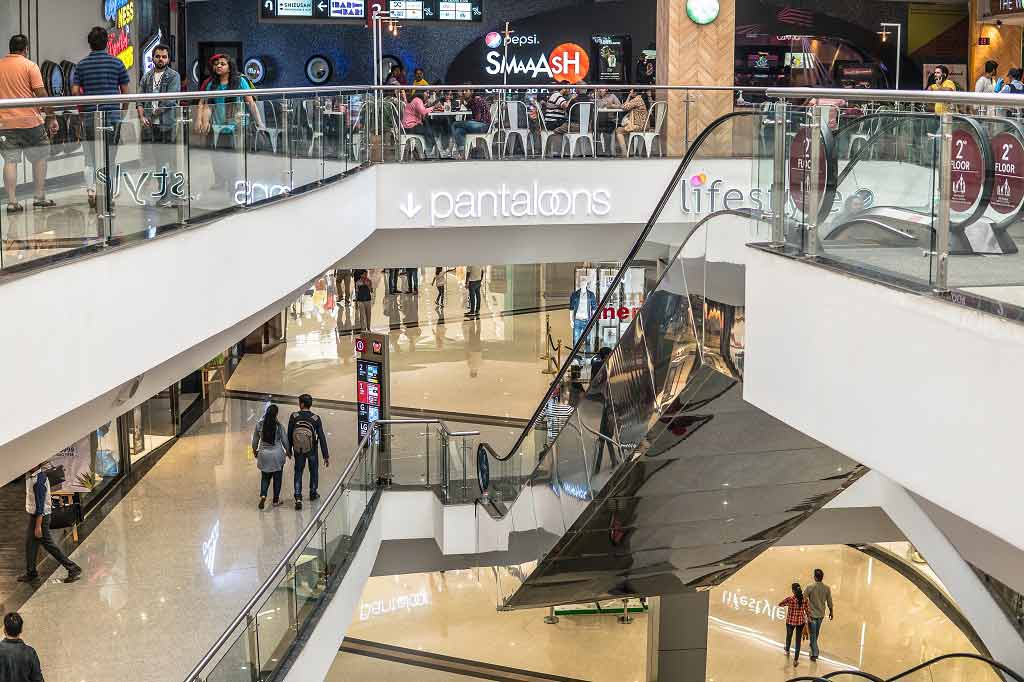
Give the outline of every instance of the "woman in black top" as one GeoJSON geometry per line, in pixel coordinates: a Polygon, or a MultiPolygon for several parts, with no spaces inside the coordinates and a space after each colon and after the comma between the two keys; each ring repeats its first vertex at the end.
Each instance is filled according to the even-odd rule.
{"type": "Polygon", "coordinates": [[[356,270],[355,295],[357,319],[357,324],[360,330],[370,331],[370,320],[372,300],[373,285],[365,270],[356,270]]]}

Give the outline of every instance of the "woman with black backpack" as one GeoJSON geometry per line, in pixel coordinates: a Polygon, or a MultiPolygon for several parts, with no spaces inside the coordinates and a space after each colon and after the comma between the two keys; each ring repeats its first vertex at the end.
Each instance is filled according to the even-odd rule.
{"type": "Polygon", "coordinates": [[[260,497],[258,509],[264,509],[269,486],[273,481],[273,493],[272,506],[276,507],[282,504],[280,497],[283,479],[283,469],[288,452],[287,439],[284,429],[278,420],[278,406],[271,404],[267,409],[263,418],[257,423],[252,436],[252,447],[261,476],[260,497]]]}

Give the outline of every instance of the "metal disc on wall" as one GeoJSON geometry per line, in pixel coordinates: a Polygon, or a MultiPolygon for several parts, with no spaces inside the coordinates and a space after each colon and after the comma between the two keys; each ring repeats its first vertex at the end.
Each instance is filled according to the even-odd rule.
{"type": "Polygon", "coordinates": [[[245,61],[243,68],[243,73],[253,85],[258,85],[267,79],[269,71],[266,58],[262,57],[251,57],[245,61]]]}
{"type": "Polygon", "coordinates": [[[333,69],[327,57],[320,55],[314,55],[307,60],[305,66],[305,75],[310,82],[315,85],[321,85],[329,81],[333,73],[333,69]]]}
{"type": "Polygon", "coordinates": [[[194,59],[190,71],[192,75],[193,82],[197,85],[201,83],[201,79],[200,64],[198,59],[194,59]]]}
{"type": "Polygon", "coordinates": [[[41,67],[41,73],[47,94],[52,97],[58,97],[63,96],[65,83],[64,75],[59,65],[53,61],[45,60],[41,67]]]}

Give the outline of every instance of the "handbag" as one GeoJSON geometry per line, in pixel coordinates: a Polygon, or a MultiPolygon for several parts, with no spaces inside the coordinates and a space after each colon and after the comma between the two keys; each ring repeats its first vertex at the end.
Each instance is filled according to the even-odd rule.
{"type": "Polygon", "coordinates": [[[58,489],[63,484],[66,479],[65,469],[63,465],[58,465],[45,470],[46,477],[48,478],[51,489],[58,489]]]}
{"type": "Polygon", "coordinates": [[[69,505],[59,505],[52,508],[50,523],[50,528],[55,530],[71,527],[81,520],[81,507],[80,503],[76,502],[69,505]]]}

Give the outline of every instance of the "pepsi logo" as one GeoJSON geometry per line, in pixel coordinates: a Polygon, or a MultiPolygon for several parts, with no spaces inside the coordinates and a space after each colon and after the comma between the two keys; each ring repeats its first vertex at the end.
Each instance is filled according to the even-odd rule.
{"type": "Polygon", "coordinates": [[[491,49],[495,49],[502,45],[502,36],[497,32],[492,31],[486,34],[484,41],[486,46],[491,49]]]}

